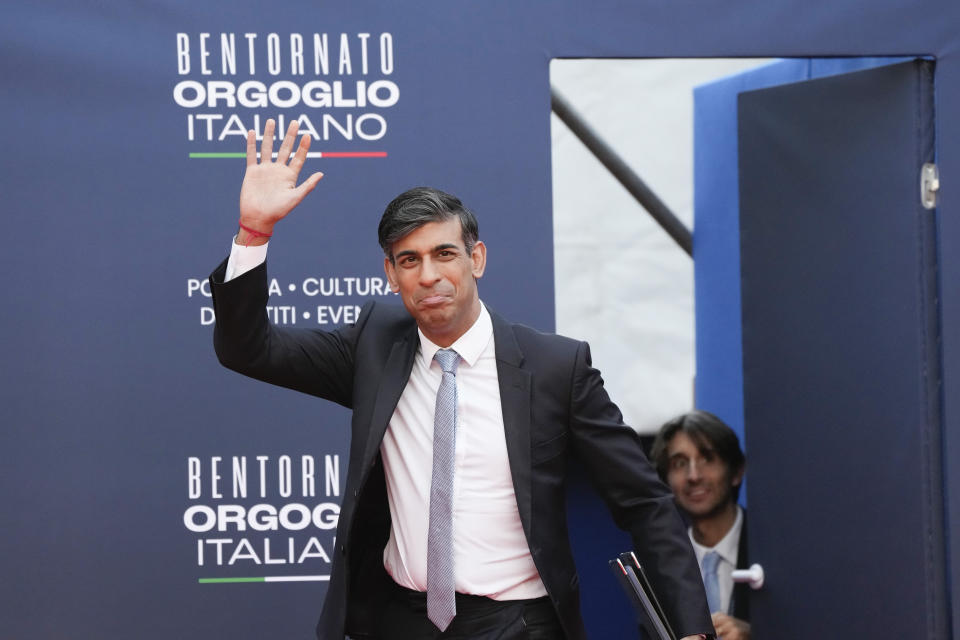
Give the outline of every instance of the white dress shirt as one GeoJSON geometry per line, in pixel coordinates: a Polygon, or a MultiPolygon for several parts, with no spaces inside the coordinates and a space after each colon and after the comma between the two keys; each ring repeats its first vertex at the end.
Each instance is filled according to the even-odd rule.
{"type": "Polygon", "coordinates": [[[709,551],[716,551],[720,557],[717,569],[718,581],[721,603],[721,612],[729,613],[733,587],[732,573],[736,567],[738,559],[739,540],[743,524],[743,513],[738,504],[736,518],[734,524],[724,537],[713,547],[706,547],[696,542],[693,537],[692,528],[688,529],[688,534],[695,552],[698,563],[702,568],[702,559],[709,551]]]}
{"type": "Polygon", "coordinates": [[[224,281],[227,282],[241,275],[265,262],[268,248],[269,242],[258,246],[246,246],[237,244],[235,236],[231,246],[231,251],[226,267],[224,281]]]}
{"type": "MultiPolygon", "coordinates": [[[[499,391],[492,322],[484,306],[474,325],[450,347],[462,356],[457,371],[457,419],[453,521],[454,572],[457,591],[502,600],[533,598],[547,595],[529,551],[520,520],[509,465],[499,391]]],[[[420,344],[409,379],[381,444],[392,520],[391,535],[384,554],[385,567],[399,585],[425,592],[427,588],[427,546],[432,460],[434,409],[442,372],[433,357],[439,347],[419,332],[420,344]]]]}
{"type": "MultiPolygon", "coordinates": [[[[451,346],[462,357],[457,370],[457,421],[453,515],[454,572],[457,592],[486,596],[498,600],[528,599],[547,595],[533,561],[520,521],[508,458],[498,382],[492,322],[488,311],[481,305],[481,313],[472,327],[451,346]]],[[[439,347],[419,332],[420,342],[410,377],[391,419],[380,448],[383,461],[392,522],[390,536],[384,552],[384,566],[398,584],[417,591],[426,591],[427,544],[435,401],[443,371],[432,359],[439,347]]],[[[233,243],[225,275],[226,282],[265,262],[268,244],[247,247],[233,243]]]]}

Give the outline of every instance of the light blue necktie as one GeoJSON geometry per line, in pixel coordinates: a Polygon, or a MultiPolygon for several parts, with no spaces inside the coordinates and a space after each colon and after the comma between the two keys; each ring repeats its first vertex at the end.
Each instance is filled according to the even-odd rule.
{"type": "Polygon", "coordinates": [[[454,350],[441,349],[433,356],[443,370],[441,383],[437,392],[434,423],[433,454],[429,517],[427,571],[427,617],[442,631],[446,630],[456,613],[454,570],[452,539],[452,511],[457,413],[456,370],[461,357],[454,350]]]}
{"type": "Polygon", "coordinates": [[[711,551],[704,555],[701,563],[701,567],[705,590],[709,609],[711,613],[717,612],[721,610],[721,602],[719,584],[717,569],[721,559],[719,554],[715,551],[711,551]]]}

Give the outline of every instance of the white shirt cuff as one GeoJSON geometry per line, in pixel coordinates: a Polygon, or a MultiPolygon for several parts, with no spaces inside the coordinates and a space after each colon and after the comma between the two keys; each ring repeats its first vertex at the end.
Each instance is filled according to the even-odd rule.
{"type": "Polygon", "coordinates": [[[262,245],[256,246],[244,246],[236,242],[236,236],[234,236],[231,246],[231,251],[229,256],[225,273],[224,282],[227,282],[241,275],[265,262],[267,254],[268,242],[262,245]]]}

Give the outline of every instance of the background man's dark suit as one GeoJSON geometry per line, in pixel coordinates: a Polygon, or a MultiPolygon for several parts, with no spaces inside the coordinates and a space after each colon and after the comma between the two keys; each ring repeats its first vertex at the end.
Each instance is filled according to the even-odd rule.
{"type": "MultiPolygon", "coordinates": [[[[587,344],[508,323],[492,312],[499,383],[509,461],[522,524],[532,556],[569,639],[586,637],[579,609],[578,580],[569,546],[563,485],[570,453],[584,462],[619,526],[631,532],[639,558],[649,572],[679,637],[711,629],[698,567],[670,493],[643,456],[636,434],[622,423],[621,414],[605,393],[599,372],[591,367],[587,344]]],[[[353,410],[350,460],[331,579],[317,634],[322,639],[343,638],[344,631],[358,637],[374,633],[387,579],[381,560],[390,525],[379,445],[410,373],[419,342],[415,321],[403,307],[368,302],[354,325],[331,332],[272,328],[264,312],[268,296],[265,264],[224,284],[225,262],[210,276],[217,322],[214,338],[218,357],[225,366],[252,377],[331,400],[353,410]]]]}
{"type": "MultiPolygon", "coordinates": [[[[739,583],[734,583],[732,594],[732,609],[729,613],[734,617],[749,622],[750,618],[749,613],[749,602],[751,589],[748,583],[743,582],[739,583]]],[[[736,569],[748,569],[750,565],[748,553],[747,520],[747,514],[746,509],[743,509],[743,518],[740,536],[738,543],[738,556],[736,569]]]]}

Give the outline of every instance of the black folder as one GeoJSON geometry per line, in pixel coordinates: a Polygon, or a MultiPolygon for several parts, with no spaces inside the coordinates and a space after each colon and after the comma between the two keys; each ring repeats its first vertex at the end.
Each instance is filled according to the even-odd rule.
{"type": "Polygon", "coordinates": [[[671,627],[644,571],[633,552],[624,552],[616,559],[609,561],[609,565],[637,610],[640,622],[650,636],[657,640],[678,640],[671,627]]]}

